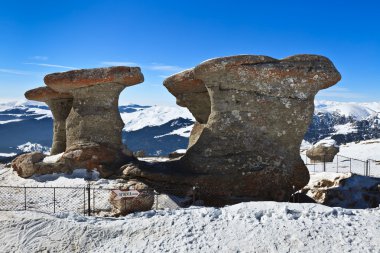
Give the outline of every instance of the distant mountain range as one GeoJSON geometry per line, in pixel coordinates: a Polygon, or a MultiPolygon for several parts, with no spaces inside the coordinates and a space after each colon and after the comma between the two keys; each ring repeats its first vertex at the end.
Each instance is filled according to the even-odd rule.
{"type": "MultiPolygon", "coordinates": [[[[194,118],[186,108],[163,106],[144,106],[131,104],[118,107],[125,125],[123,132],[123,142],[128,144],[128,148],[134,151],[143,150],[147,156],[165,155],[178,149],[186,149],[194,118]]],[[[315,112],[312,123],[304,139],[311,143],[329,137],[335,139],[338,144],[369,139],[380,138],[380,103],[375,102],[369,103],[348,103],[328,101],[315,101],[315,112]]],[[[52,114],[46,105],[40,103],[21,101],[23,102],[14,102],[0,103],[0,161],[4,161],[19,153],[36,150],[47,151],[51,145],[52,135],[52,114]]]]}

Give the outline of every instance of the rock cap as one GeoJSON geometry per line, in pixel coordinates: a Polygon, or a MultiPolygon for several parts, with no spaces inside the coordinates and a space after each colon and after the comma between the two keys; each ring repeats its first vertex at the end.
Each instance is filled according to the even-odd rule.
{"type": "Polygon", "coordinates": [[[42,87],[39,87],[25,92],[24,96],[29,100],[39,101],[42,102],[46,102],[50,100],[61,99],[69,99],[73,96],[67,93],[63,93],[57,92],[50,88],[45,86],[42,87]]]}
{"type": "Polygon", "coordinates": [[[116,67],[86,69],[74,70],[65,72],[53,73],[45,76],[44,81],[46,85],[57,91],[62,92],[67,92],[71,90],[86,87],[102,84],[120,84],[126,86],[131,86],[140,83],[144,81],[144,77],[139,67],[115,66],[116,67]]]}
{"type": "Polygon", "coordinates": [[[241,55],[217,58],[208,60],[195,67],[194,72],[194,77],[205,81],[206,79],[209,86],[218,86],[222,89],[233,89],[256,92],[262,94],[277,97],[304,99],[314,96],[319,90],[327,88],[338,82],[342,77],[330,60],[323,56],[315,55],[301,54],[288,57],[281,60],[275,59],[267,56],[257,55],[241,55]],[[221,85],[220,78],[231,81],[221,85]],[[232,87],[231,83],[235,83],[232,87]]]}
{"type": "Polygon", "coordinates": [[[192,68],[183,71],[179,73],[173,75],[169,77],[164,80],[163,84],[169,91],[171,93],[175,96],[186,93],[194,93],[207,92],[207,90],[202,80],[194,78],[194,69],[192,68]]]}

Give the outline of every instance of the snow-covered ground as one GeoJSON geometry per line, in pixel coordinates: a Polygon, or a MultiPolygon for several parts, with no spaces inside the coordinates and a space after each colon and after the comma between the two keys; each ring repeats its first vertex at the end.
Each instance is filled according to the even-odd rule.
{"type": "MultiPolygon", "coordinates": [[[[327,207],[317,204],[301,204],[266,202],[249,202],[221,208],[189,207],[191,208],[155,210],[133,214],[120,218],[88,217],[82,215],[83,211],[83,190],[67,189],[56,189],[56,213],[52,215],[52,192],[44,188],[38,188],[28,193],[28,199],[32,197],[30,211],[0,211],[0,252],[380,252],[380,208],[357,210],[327,207]],[[77,210],[69,208],[73,206],[77,207],[77,210]]],[[[83,170],[76,170],[72,175],[58,174],[39,176],[28,179],[19,178],[11,169],[0,166],[0,180],[2,184],[25,186],[61,186],[84,187],[90,179],[94,188],[117,188],[120,184],[120,180],[111,180],[99,179],[97,173],[90,174],[83,170]]],[[[21,207],[24,200],[22,190],[18,195],[13,190],[1,194],[0,200],[20,201],[21,207]],[[13,193],[12,197],[6,196],[13,193]]],[[[325,177],[329,179],[338,175],[333,173],[311,173],[311,183],[325,177]]],[[[96,203],[104,206],[103,214],[109,213],[111,206],[107,204],[108,194],[105,190],[104,203],[96,203]]],[[[53,160],[57,157],[51,157],[46,160],[53,160]]]]}
{"type": "Polygon", "coordinates": [[[327,207],[316,204],[299,204],[268,202],[248,202],[222,208],[193,207],[184,209],[151,211],[129,215],[123,218],[110,218],[86,217],[72,213],[60,213],[53,215],[35,212],[0,212],[0,252],[7,252],[190,252],[379,252],[380,246],[380,209],[354,210],[327,207]]]}

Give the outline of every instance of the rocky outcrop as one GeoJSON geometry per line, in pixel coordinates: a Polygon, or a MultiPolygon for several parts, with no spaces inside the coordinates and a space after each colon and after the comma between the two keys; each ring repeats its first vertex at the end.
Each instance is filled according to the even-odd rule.
{"type": "Polygon", "coordinates": [[[195,118],[199,123],[203,124],[207,123],[211,110],[210,96],[203,81],[194,77],[194,69],[189,69],[172,76],[165,79],[163,84],[168,90],[172,94],[176,97],[176,103],[180,106],[188,108],[195,118]]]}
{"type": "Polygon", "coordinates": [[[151,209],[153,205],[155,196],[153,190],[149,188],[146,184],[139,182],[135,180],[131,180],[125,184],[122,188],[110,192],[109,202],[110,202],[113,208],[112,212],[116,215],[125,215],[134,212],[142,211],[146,211],[151,209]],[[133,193],[134,195],[137,191],[139,194],[133,197],[127,196],[128,193],[133,193]]]}
{"type": "Polygon", "coordinates": [[[176,101],[177,105],[188,108],[193,115],[197,122],[196,122],[190,135],[188,147],[191,147],[198,139],[204,127],[208,120],[211,110],[211,106],[210,97],[206,88],[202,80],[198,79],[194,77],[194,69],[189,69],[172,76],[164,80],[164,85],[168,90],[172,94],[176,97],[176,101]]]}
{"type": "Polygon", "coordinates": [[[53,155],[61,153],[65,151],[66,147],[66,120],[68,116],[72,106],[73,99],[71,95],[67,93],[56,92],[48,87],[40,87],[35,89],[30,90],[25,93],[25,97],[30,100],[45,102],[49,107],[53,115],[54,120],[53,133],[53,139],[51,151],[50,153],[53,155]]]}
{"type": "Polygon", "coordinates": [[[313,176],[312,175],[310,182],[299,192],[306,194],[318,203],[333,207],[352,208],[375,208],[380,206],[380,179],[348,173],[319,173],[313,176]]]}
{"type": "Polygon", "coordinates": [[[322,140],[318,142],[314,145],[308,150],[306,152],[307,157],[310,158],[312,163],[317,162],[333,162],[335,156],[339,151],[339,147],[336,143],[336,141],[331,139],[325,139],[327,140],[322,140]]]}
{"type": "Polygon", "coordinates": [[[124,125],[118,110],[118,101],[120,93],[125,87],[141,83],[144,79],[139,67],[111,67],[105,68],[76,70],[60,73],[49,74],[44,79],[45,83],[52,89],[58,92],[70,93],[73,97],[73,102],[72,109],[67,119],[66,129],[67,149],[62,159],[70,159],[74,166],[83,166],[89,169],[97,168],[103,171],[111,170],[132,159],[132,154],[123,146],[121,133],[124,125]]]}
{"type": "MultiPolygon", "coordinates": [[[[321,89],[328,88],[340,80],[340,75],[330,60],[322,56],[310,55],[298,55],[279,60],[264,56],[242,55],[213,59],[202,63],[194,68],[190,79],[200,80],[204,83],[211,101],[211,112],[197,140],[180,160],[166,163],[129,165],[123,168],[123,176],[129,178],[136,177],[147,182],[157,188],[162,188],[167,184],[182,190],[184,194],[189,191],[191,185],[198,185],[197,194],[209,205],[220,205],[248,200],[288,200],[293,191],[301,188],[306,185],[309,179],[308,171],[299,155],[299,147],[312,117],[314,106],[313,102],[315,94],[321,89]]],[[[181,80],[188,77],[182,72],[177,76],[169,77],[167,83],[171,80],[181,80]]],[[[194,110],[188,109],[194,114],[194,110]]]]}
{"type": "Polygon", "coordinates": [[[19,176],[22,177],[29,177],[36,173],[36,167],[33,165],[40,162],[44,159],[46,155],[43,154],[38,152],[35,152],[31,153],[23,154],[17,157],[12,161],[11,165],[14,171],[16,171],[19,176]]]}
{"type": "Polygon", "coordinates": [[[38,152],[34,152],[23,154],[17,157],[12,161],[11,165],[14,171],[21,177],[26,178],[30,177],[34,175],[42,175],[56,173],[72,173],[72,167],[64,161],[59,162],[55,163],[45,163],[43,159],[47,156],[38,152]]]}

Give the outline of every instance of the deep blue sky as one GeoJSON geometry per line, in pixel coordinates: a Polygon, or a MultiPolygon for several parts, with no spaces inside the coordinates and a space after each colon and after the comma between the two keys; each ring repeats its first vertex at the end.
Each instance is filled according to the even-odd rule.
{"type": "Polygon", "coordinates": [[[325,55],[331,59],[343,76],[342,80],[338,85],[322,92],[318,99],[345,101],[380,101],[380,4],[375,1],[247,1],[136,1],[118,0],[100,1],[96,0],[80,1],[4,1],[0,0],[0,98],[22,98],[25,91],[43,84],[43,76],[49,73],[69,70],[69,68],[90,68],[121,64],[141,66],[146,80],[143,84],[128,88],[122,93],[121,103],[133,102],[143,104],[174,104],[175,100],[161,84],[164,78],[185,68],[189,68],[209,58],[238,54],[258,54],[281,58],[295,54],[305,53],[325,55]]]}

